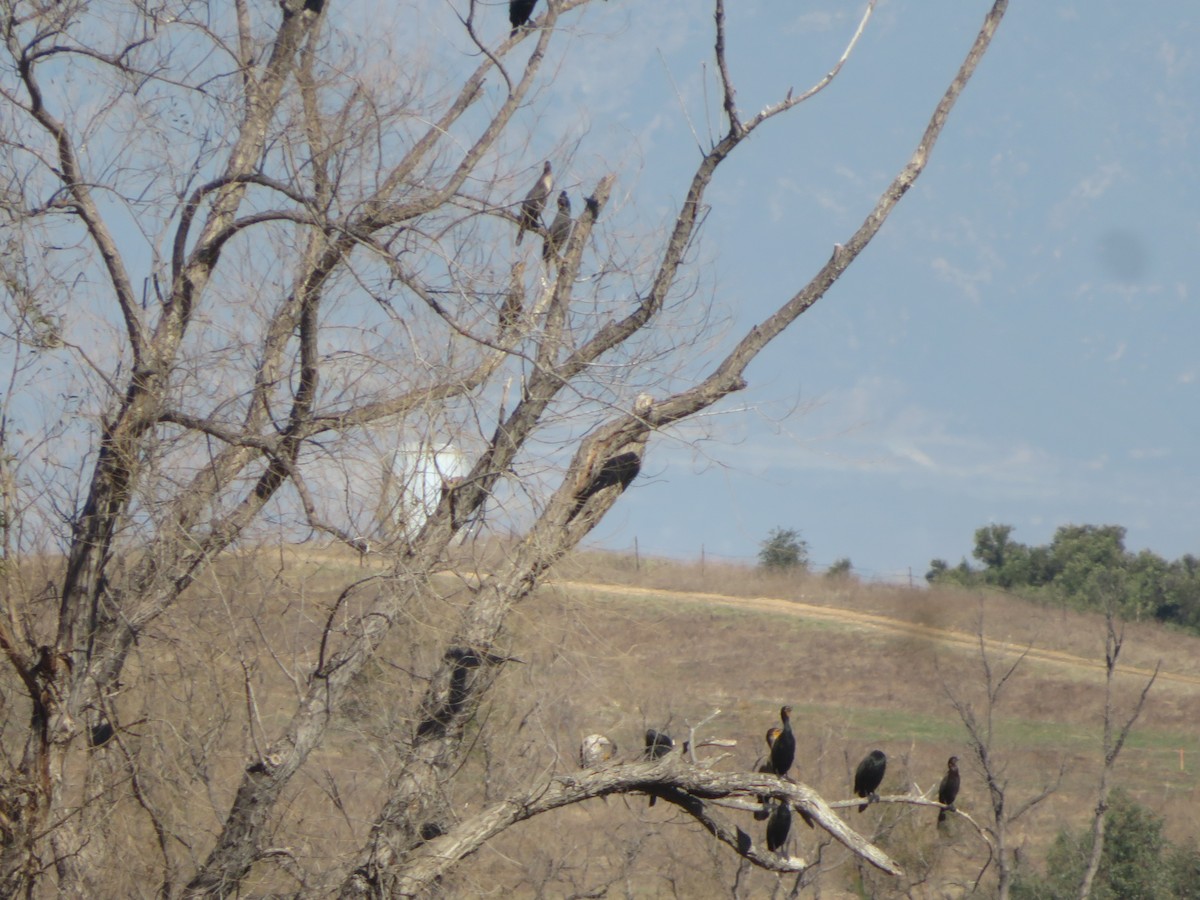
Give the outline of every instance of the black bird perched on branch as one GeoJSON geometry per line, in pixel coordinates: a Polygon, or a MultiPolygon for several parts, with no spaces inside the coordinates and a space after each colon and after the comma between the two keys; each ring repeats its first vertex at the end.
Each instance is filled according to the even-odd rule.
{"type": "Polygon", "coordinates": [[[645,754],[648,759],[659,759],[668,754],[675,747],[675,742],[668,734],[652,729],[647,729],[644,736],[645,746],[645,754]]]}
{"type": "MultiPolygon", "coordinates": [[[[644,736],[646,758],[654,760],[660,759],[670,753],[675,746],[675,742],[668,734],[652,729],[647,729],[644,736]]],[[[651,795],[648,806],[654,806],[657,798],[651,795]]]]}
{"type": "Polygon", "coordinates": [[[782,726],[778,735],[771,745],[770,759],[775,773],[781,777],[786,777],[794,761],[796,748],[796,740],[790,722],[791,706],[785,705],[780,710],[780,715],[782,726]]]}
{"type": "Polygon", "coordinates": [[[575,502],[571,512],[572,517],[580,510],[588,499],[605,488],[619,484],[624,491],[640,472],[641,457],[637,452],[627,451],[606,459],[594,476],[576,495],[575,502]]]}
{"type": "Polygon", "coordinates": [[[543,260],[548,262],[552,256],[556,258],[568,241],[572,229],[571,204],[568,194],[565,190],[558,195],[556,215],[547,231],[543,246],[543,260]]]}
{"type": "Polygon", "coordinates": [[[887,760],[884,752],[877,749],[871,751],[859,764],[855,772],[854,785],[855,796],[868,798],[868,803],[861,804],[858,808],[860,813],[866,810],[869,803],[878,800],[878,795],[875,793],[882,781],[886,770],[887,760]]]}
{"type": "Polygon", "coordinates": [[[509,5],[509,17],[512,30],[509,37],[515,37],[519,29],[528,22],[531,17],[537,0],[510,0],[509,5]]]}
{"type": "MultiPolygon", "coordinates": [[[[765,737],[768,748],[768,755],[765,759],[761,759],[756,767],[757,772],[763,774],[778,774],[772,759],[777,741],[785,730],[778,726],[773,726],[767,730],[765,737]]],[[[768,805],[769,798],[764,795],[760,795],[756,798],[763,807],[753,813],[755,819],[759,821],[769,818],[770,812],[768,805]]],[[[796,809],[807,826],[814,829],[815,823],[810,813],[801,806],[797,806],[796,809]]],[[[789,720],[783,717],[783,709],[781,715],[790,734],[789,720]]],[[[794,735],[793,737],[793,758],[794,756],[794,735]]],[[[783,707],[790,712],[791,707],[783,707]]]]}
{"type": "Polygon", "coordinates": [[[466,708],[472,696],[472,679],[477,670],[484,666],[493,667],[510,662],[519,662],[519,658],[497,654],[486,649],[467,646],[452,646],[445,651],[442,660],[444,669],[449,668],[449,676],[444,697],[423,713],[417,728],[418,738],[445,734],[454,721],[466,708]]]}
{"type": "MultiPolygon", "coordinates": [[[[767,755],[759,760],[756,766],[756,772],[763,774],[775,774],[770,754],[775,741],[781,732],[781,727],[773,726],[767,730],[765,737],[768,749],[767,755]]],[[[754,812],[754,818],[759,821],[767,819],[770,814],[767,804],[769,799],[766,795],[760,795],[756,798],[763,808],[754,812]]]]}
{"type": "Polygon", "coordinates": [[[768,850],[775,852],[781,849],[786,842],[790,831],[792,820],[791,804],[789,800],[783,799],[778,802],[770,817],[767,826],[766,835],[768,850]]]}
{"type": "Polygon", "coordinates": [[[516,244],[520,245],[525,230],[536,230],[542,227],[541,215],[553,186],[553,176],[551,162],[547,160],[544,165],[542,174],[531,188],[522,202],[519,218],[519,229],[516,244]]]}
{"type": "MultiPolygon", "coordinates": [[[[952,810],[960,788],[960,774],[958,768],[958,759],[955,755],[948,759],[947,770],[938,787],[938,802],[952,810]]],[[[945,822],[947,809],[939,810],[938,823],[945,822]]]]}
{"type": "MultiPolygon", "coordinates": [[[[588,500],[605,489],[616,486],[621,487],[617,495],[629,487],[639,473],[648,437],[647,430],[640,430],[624,443],[606,442],[592,444],[575,477],[574,502],[567,516],[568,520],[574,519],[584,507],[588,500]]],[[[633,415],[643,421],[653,411],[654,401],[650,394],[638,394],[633,409],[633,415]]]]}
{"type": "Polygon", "coordinates": [[[88,735],[88,742],[90,747],[95,748],[99,748],[104,746],[115,736],[115,730],[112,724],[106,720],[100,722],[90,727],[88,735]]]}

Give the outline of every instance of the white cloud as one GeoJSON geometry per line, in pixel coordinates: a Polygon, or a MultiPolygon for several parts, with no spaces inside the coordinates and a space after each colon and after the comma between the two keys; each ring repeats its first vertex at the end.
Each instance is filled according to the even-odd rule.
{"type": "Polygon", "coordinates": [[[1096,200],[1103,196],[1123,173],[1123,168],[1118,162],[1104,163],[1095,171],[1083,177],[1076,185],[1072,192],[1072,196],[1085,200],[1096,200]]]}
{"type": "Polygon", "coordinates": [[[1095,169],[1078,180],[1072,188],[1068,196],[1051,207],[1049,218],[1050,228],[1063,229],[1075,226],[1077,218],[1081,215],[1096,201],[1102,198],[1124,174],[1124,170],[1120,163],[1113,161],[1099,164],[1095,169]]]}
{"type": "Polygon", "coordinates": [[[997,248],[1003,242],[986,222],[981,226],[970,216],[954,216],[923,223],[909,229],[907,237],[920,258],[936,249],[939,253],[930,257],[929,266],[939,280],[954,287],[963,297],[973,304],[978,304],[983,300],[985,291],[1006,268],[1004,260],[997,248]]]}
{"type": "Polygon", "coordinates": [[[980,304],[982,297],[980,286],[991,281],[991,272],[985,266],[973,272],[955,266],[943,257],[937,257],[931,261],[931,267],[941,280],[957,288],[964,297],[974,304],[980,304]]]}
{"type": "Polygon", "coordinates": [[[1185,74],[1191,69],[1194,55],[1191,49],[1181,49],[1179,44],[1163,37],[1157,55],[1159,61],[1162,65],[1165,76],[1169,81],[1174,80],[1185,74]]]}
{"type": "Polygon", "coordinates": [[[795,215],[796,210],[812,204],[841,218],[847,217],[850,209],[845,200],[846,192],[828,188],[819,183],[803,184],[788,176],[781,176],[775,180],[775,188],[768,202],[772,222],[778,222],[790,215],[795,215]]]}
{"type": "Polygon", "coordinates": [[[888,476],[920,475],[976,493],[991,490],[1040,494],[1052,489],[1065,467],[1039,448],[1023,440],[998,441],[990,436],[967,434],[955,428],[949,414],[911,403],[903,385],[880,378],[864,378],[852,387],[824,395],[793,418],[775,424],[774,431],[784,431],[783,437],[742,433],[736,438],[724,434],[728,446],[714,450],[712,455],[734,467],[761,475],[769,471],[850,471],[888,476]]]}
{"type": "Polygon", "coordinates": [[[911,462],[924,469],[933,471],[937,469],[938,465],[930,455],[914,445],[900,442],[893,442],[889,448],[894,458],[911,462]]]}
{"type": "Polygon", "coordinates": [[[803,34],[828,31],[844,17],[842,15],[825,10],[817,10],[801,13],[783,28],[786,34],[803,34]]]}
{"type": "Polygon", "coordinates": [[[1150,447],[1148,448],[1134,448],[1130,450],[1128,454],[1131,459],[1142,460],[1149,460],[1169,458],[1173,453],[1169,448],[1161,447],[1150,447]]]}

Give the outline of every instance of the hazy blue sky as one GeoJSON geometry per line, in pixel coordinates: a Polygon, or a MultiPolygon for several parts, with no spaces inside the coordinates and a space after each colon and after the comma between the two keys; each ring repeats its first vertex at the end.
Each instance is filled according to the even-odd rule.
{"type": "MultiPolygon", "coordinates": [[[[1018,541],[1043,544],[1063,522],[1126,525],[1130,549],[1148,547],[1171,558],[1200,551],[1200,327],[1195,278],[1200,239],[1196,133],[1200,7],[1178,2],[1013,0],[999,37],[959,103],[924,175],[850,273],[750,369],[750,388],[725,405],[745,411],[708,420],[711,439],[697,445],[665,439],[651,445],[643,475],[593,537],[593,543],[669,556],[713,555],[752,560],[771,526],[800,528],[818,565],[846,556],[871,577],[922,576],[931,558],[969,556],[974,528],[993,521],[1014,524],[1018,541]]],[[[717,176],[700,260],[713,278],[708,298],[732,317],[731,334],[761,318],[802,285],[863,220],[879,192],[905,162],[990,5],[982,0],[884,0],[843,73],[824,93],[755,136],[717,176]]],[[[678,201],[697,158],[693,128],[703,138],[719,97],[712,74],[710,2],[656,4],[613,1],[578,18],[552,89],[564,123],[584,111],[604,128],[583,126],[577,166],[607,154],[618,155],[626,206],[643,216],[666,215],[678,201]]],[[[838,59],[864,3],[736,0],[728,4],[730,59],[745,114],[815,82],[838,59]]]]}
{"type": "MultiPolygon", "coordinates": [[[[1200,253],[1200,5],[1194,0],[1013,0],[992,47],[952,114],[925,172],[847,275],[748,369],[749,387],[700,420],[651,441],[640,478],[589,540],[597,545],[681,558],[709,555],[751,562],[771,527],[800,529],[818,566],[848,556],[863,575],[890,579],[923,575],[931,559],[969,556],[976,527],[993,522],[1013,524],[1017,541],[1044,544],[1062,523],[1123,524],[1130,549],[1149,548],[1169,558],[1200,551],[1200,322],[1196,275],[1200,253]]],[[[697,373],[799,289],[855,230],[907,160],[990,8],[990,0],[882,0],[845,69],[824,92],[760,129],[719,171],[706,198],[711,207],[670,315],[713,325],[684,367],[697,373]]],[[[612,268],[638,273],[676,214],[701,153],[723,123],[712,49],[712,0],[599,0],[562,16],[530,102],[475,174],[488,191],[517,204],[546,158],[554,159],[559,186],[578,199],[609,172],[618,180],[592,241],[631,255],[612,268]]],[[[482,39],[499,48],[509,35],[505,0],[350,0],[329,4],[328,58],[360,77],[439,97],[457,87],[480,59],[457,16],[471,6],[482,39]]],[[[840,57],[867,0],[727,0],[728,60],[744,118],[818,81],[840,57]]],[[[154,128],[137,148],[119,129],[126,107],[100,98],[110,85],[67,67],[64,55],[44,70],[54,109],[92,121],[82,145],[97,172],[135,184],[142,153],[158,153],[154,128]]],[[[68,354],[41,354],[21,414],[34,421],[44,406],[79,443],[108,396],[87,364],[67,388],[68,354]]],[[[133,228],[134,206],[99,192],[134,270],[149,272],[153,237],[172,212],[166,205],[133,228]]],[[[122,322],[104,291],[95,315],[66,316],[76,345],[116,348],[122,322]]],[[[75,501],[63,472],[75,469],[70,440],[56,440],[41,477],[66,488],[51,517],[75,501]]],[[[202,91],[164,102],[181,134],[210,114],[202,91]]],[[[598,323],[637,294],[614,275],[588,310],[598,323]]],[[[497,78],[450,138],[465,138],[494,107],[503,90],[497,78]]],[[[339,309],[349,322],[377,305],[365,296],[339,309]]],[[[537,43],[530,33],[508,59],[518,67],[537,43]]],[[[488,259],[508,278],[508,243],[488,259]]],[[[275,23],[276,6],[250,4],[263,23],[275,23]]],[[[213,321],[226,328],[218,291],[210,291],[213,321]]],[[[382,151],[386,155],[407,139],[401,125],[382,151]]],[[[474,437],[478,445],[493,426],[484,415],[474,437]]],[[[87,294],[83,287],[61,300],[64,310],[87,294]]],[[[512,229],[497,221],[491,231],[508,241],[512,229]]],[[[373,516],[375,503],[346,515],[373,516]]]]}
{"type": "MultiPolygon", "coordinates": [[[[1013,524],[1019,541],[1044,544],[1061,523],[1123,524],[1131,550],[1148,547],[1170,558],[1200,551],[1200,327],[1195,278],[1200,249],[1197,113],[1200,94],[1200,5],[1176,0],[1013,0],[993,46],[956,107],[926,170],[872,244],[834,288],[748,370],[750,386],[700,422],[652,441],[640,478],[591,538],[592,544],[689,559],[700,553],[750,562],[772,526],[800,529],[818,566],[845,556],[871,578],[922,577],[931,559],[969,556],[974,529],[991,521],[1013,524]]],[[[712,207],[688,272],[696,290],[675,313],[700,319],[710,306],[718,325],[692,365],[695,372],[798,290],[859,225],[912,151],[990,6],[989,0],[883,0],[840,77],[815,98],[766,125],[721,168],[707,198],[712,207]]],[[[609,0],[562,16],[538,88],[493,160],[520,199],[542,160],[553,157],[559,184],[577,197],[608,172],[618,180],[601,224],[606,237],[636,236],[631,251],[654,248],[654,228],[672,221],[705,144],[720,125],[720,90],[713,73],[712,0],[609,0]]],[[[727,0],[729,61],[744,116],[818,81],[839,58],[865,7],[865,0],[727,0]]],[[[457,16],[468,0],[361,0],[330,6],[330,17],[377,65],[436,91],[478,64],[457,16]]],[[[478,5],[479,32],[498,47],[507,35],[506,2],[478,5]]],[[[510,57],[518,65],[536,44],[531,34],[510,57]]]]}

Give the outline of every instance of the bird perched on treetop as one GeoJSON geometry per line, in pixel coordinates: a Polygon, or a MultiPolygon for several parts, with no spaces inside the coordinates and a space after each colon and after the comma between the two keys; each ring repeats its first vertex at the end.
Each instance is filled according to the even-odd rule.
{"type": "MultiPolygon", "coordinates": [[[[958,759],[955,755],[948,759],[947,770],[938,787],[938,802],[952,810],[960,787],[960,774],[958,768],[958,759]]],[[[938,823],[945,822],[947,809],[939,810],[938,823]]]]}
{"type": "Polygon", "coordinates": [[[516,242],[519,246],[526,230],[535,230],[541,227],[541,215],[548,197],[553,187],[553,178],[551,162],[547,160],[544,164],[543,173],[531,188],[522,202],[519,219],[519,230],[516,242]]]}
{"type": "Polygon", "coordinates": [[[859,764],[855,772],[854,785],[855,796],[868,798],[868,803],[861,804],[858,808],[860,813],[865,811],[870,802],[878,801],[878,796],[875,792],[881,783],[885,774],[887,762],[886,756],[883,751],[877,749],[871,751],[859,764]]]}
{"type": "Polygon", "coordinates": [[[791,707],[786,705],[780,709],[780,716],[782,724],[780,732],[771,745],[770,759],[775,773],[781,777],[786,777],[794,761],[796,746],[796,740],[790,722],[791,707]]]}
{"type": "Polygon", "coordinates": [[[519,29],[526,24],[532,15],[537,0],[510,0],[509,5],[509,17],[512,30],[509,37],[515,37],[519,29]]]}
{"type": "Polygon", "coordinates": [[[548,261],[552,256],[556,258],[568,241],[572,229],[571,204],[567,191],[561,191],[558,197],[556,215],[547,231],[547,235],[543,245],[543,260],[548,261]]]}

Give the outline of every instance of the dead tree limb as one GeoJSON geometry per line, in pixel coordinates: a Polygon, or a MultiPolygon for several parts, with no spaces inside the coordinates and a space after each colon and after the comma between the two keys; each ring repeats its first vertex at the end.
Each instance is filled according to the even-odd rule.
{"type": "MultiPolygon", "coordinates": [[[[449,829],[447,833],[415,849],[406,861],[402,878],[389,886],[393,896],[416,896],[428,889],[457,862],[482,847],[487,841],[515,823],[583,800],[621,793],[649,793],[684,810],[714,836],[756,866],[779,873],[803,872],[809,865],[803,860],[774,854],[759,846],[745,830],[724,818],[710,801],[732,797],[766,795],[791,801],[804,808],[818,824],[852,852],[889,875],[902,874],[897,863],[844,823],[811,788],[770,775],[724,774],[685,764],[679,756],[671,756],[659,761],[618,764],[575,775],[561,775],[536,788],[501,802],[449,829]]],[[[351,890],[368,893],[375,888],[362,871],[351,878],[351,890]]]]}

